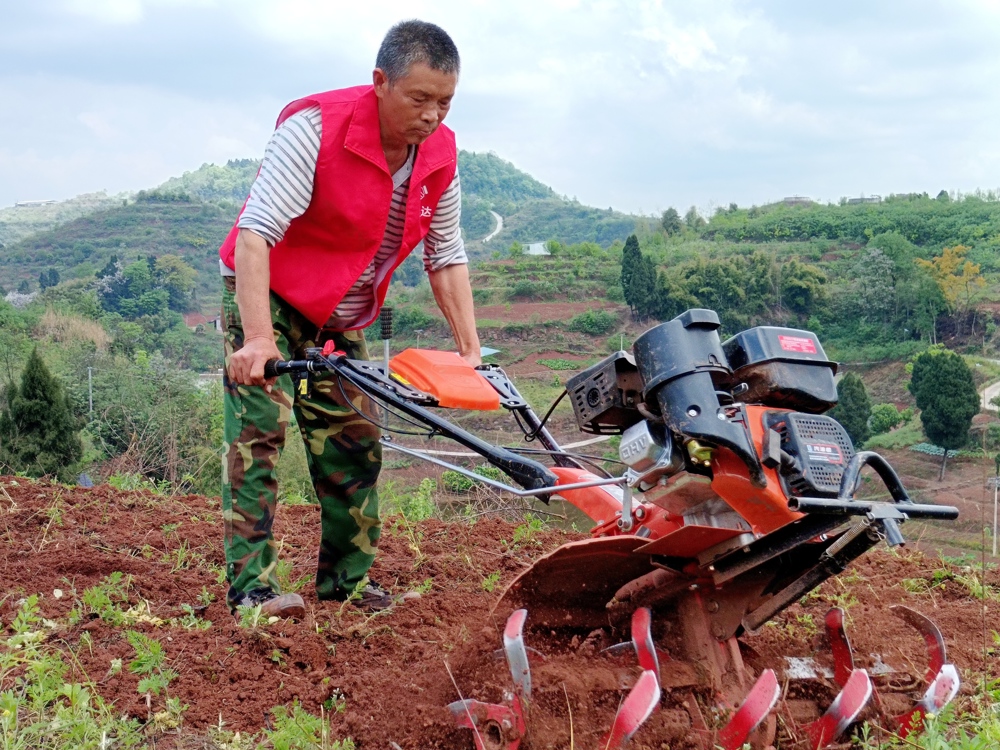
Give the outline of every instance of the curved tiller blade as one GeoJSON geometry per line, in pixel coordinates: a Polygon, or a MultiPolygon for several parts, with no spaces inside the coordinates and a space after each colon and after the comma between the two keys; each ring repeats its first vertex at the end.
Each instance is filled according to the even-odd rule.
{"type": "Polygon", "coordinates": [[[780,694],[780,687],[775,673],[771,668],[762,672],[740,707],[723,729],[719,733],[716,744],[724,750],[739,750],[743,746],[751,732],[766,718],[776,703],[780,694]]]}
{"type": "Polygon", "coordinates": [[[651,610],[645,606],[636,610],[633,614],[631,624],[632,643],[635,649],[641,668],[645,671],[653,671],[659,683],[660,678],[660,668],[651,630],[651,610]]]}
{"type": "Polygon", "coordinates": [[[845,630],[845,614],[843,609],[838,606],[829,610],[825,617],[825,629],[834,660],[834,679],[841,688],[845,686],[854,669],[854,662],[852,649],[845,630]]]}
{"type": "Polygon", "coordinates": [[[531,676],[527,653],[523,638],[523,630],[527,616],[527,609],[518,609],[510,615],[506,623],[503,635],[504,648],[515,689],[515,694],[526,703],[530,701],[531,693],[531,676]]]}
{"type": "Polygon", "coordinates": [[[895,718],[899,725],[898,735],[905,739],[911,732],[922,724],[923,717],[931,713],[937,713],[949,703],[956,695],[960,686],[960,680],[957,669],[951,664],[944,664],[920,701],[908,713],[895,718]]]}
{"type": "Polygon", "coordinates": [[[866,706],[872,694],[873,686],[869,676],[864,669],[856,669],[851,674],[843,688],[821,718],[807,726],[806,730],[813,750],[818,750],[837,740],[847,729],[866,706]]]}
{"type": "Polygon", "coordinates": [[[945,642],[940,630],[932,620],[921,613],[902,605],[896,605],[889,608],[892,613],[920,632],[926,643],[928,654],[928,667],[924,677],[927,683],[933,682],[947,661],[947,655],[945,642]]]}
{"type": "Polygon", "coordinates": [[[473,730],[476,749],[481,750],[517,750],[526,730],[519,700],[515,696],[511,706],[484,703],[471,699],[455,701],[447,706],[455,719],[457,726],[473,730]],[[499,747],[495,739],[499,737],[499,747]]]}
{"type": "Polygon", "coordinates": [[[599,745],[600,750],[617,750],[624,747],[635,733],[659,705],[661,693],[659,682],[655,673],[651,670],[645,670],[623,702],[615,718],[612,728],[599,745]]]}

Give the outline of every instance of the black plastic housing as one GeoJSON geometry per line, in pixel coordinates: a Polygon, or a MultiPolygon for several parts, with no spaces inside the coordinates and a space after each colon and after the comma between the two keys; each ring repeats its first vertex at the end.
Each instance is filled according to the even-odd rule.
{"type": "Polygon", "coordinates": [[[656,404],[667,426],[685,440],[703,440],[709,444],[727,447],[740,457],[750,472],[752,480],[759,486],[766,484],[761,465],[744,423],[730,420],[722,410],[721,395],[727,402],[731,400],[724,387],[731,380],[732,374],[722,349],[718,333],[720,322],[715,311],[694,308],[668,322],[649,330],[637,339],[633,348],[638,369],[644,384],[644,398],[647,404],[656,404]]]}
{"type": "Polygon", "coordinates": [[[855,453],[852,441],[843,426],[831,417],[821,415],[792,412],[767,412],[765,418],[765,425],[779,434],[781,451],[785,454],[779,473],[788,496],[803,497],[827,497],[834,498],[840,495],[844,471],[855,453]]]}
{"type": "Polygon", "coordinates": [[[594,434],[619,434],[643,418],[636,407],[642,396],[642,382],[633,356],[620,350],[567,380],[566,388],[572,402],[578,425],[582,431],[594,434]]]}
{"type": "Polygon", "coordinates": [[[748,390],[740,396],[742,401],[815,413],[825,412],[837,403],[838,397],[834,378],[838,365],[828,359],[817,337],[809,331],[780,327],[762,326],[743,331],[721,345],[732,371],[732,386],[745,382],[748,390]]]}

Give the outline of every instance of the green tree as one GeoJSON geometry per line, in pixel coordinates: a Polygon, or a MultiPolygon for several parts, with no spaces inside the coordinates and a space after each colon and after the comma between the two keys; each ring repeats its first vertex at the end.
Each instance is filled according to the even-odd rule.
{"type": "Polygon", "coordinates": [[[940,348],[925,352],[914,360],[911,379],[908,388],[915,398],[917,406],[920,410],[925,434],[930,442],[943,449],[939,480],[944,478],[948,451],[959,449],[966,444],[973,417],[979,412],[980,402],[971,371],[961,356],[951,351],[940,348]]]}
{"type": "Polygon", "coordinates": [[[651,257],[641,254],[637,271],[633,278],[633,285],[637,312],[639,320],[644,320],[654,314],[656,306],[656,268],[651,257]]]}
{"type": "Polygon", "coordinates": [[[189,308],[198,273],[180,257],[173,254],[165,254],[155,260],[154,273],[157,282],[168,294],[170,309],[183,312],[189,308]]]}
{"type": "Polygon", "coordinates": [[[621,272],[621,284],[625,301],[629,306],[634,319],[637,315],[635,287],[634,286],[634,279],[640,267],[642,254],[639,247],[638,240],[635,234],[631,234],[627,239],[623,250],[621,272]]]}
{"type": "Polygon", "coordinates": [[[23,371],[19,388],[12,383],[6,389],[6,407],[0,415],[0,463],[35,477],[55,476],[66,481],[72,474],[72,466],[82,456],[82,448],[75,419],[72,414],[67,396],[58,380],[53,377],[35,348],[30,356],[23,371]]]}
{"type": "Polygon", "coordinates": [[[46,289],[57,285],[60,280],[60,276],[58,270],[53,267],[39,273],[39,288],[44,291],[46,289]]]}
{"type": "Polygon", "coordinates": [[[684,216],[684,222],[687,227],[692,230],[698,231],[706,225],[705,219],[700,215],[695,206],[691,206],[684,216]]]}
{"type": "Polygon", "coordinates": [[[672,207],[664,211],[661,217],[661,227],[667,236],[672,236],[680,233],[683,228],[681,218],[677,210],[672,207]]]}
{"type": "Polygon", "coordinates": [[[876,435],[886,433],[893,429],[904,419],[895,405],[890,403],[873,405],[869,425],[872,433],[876,435]]]}
{"type": "Polygon", "coordinates": [[[813,313],[818,305],[825,298],[824,287],[827,280],[825,275],[816,267],[793,259],[782,265],[781,271],[781,293],[783,303],[794,312],[807,316],[813,313]]]}
{"type": "Polygon", "coordinates": [[[837,383],[838,403],[828,414],[839,421],[848,433],[855,445],[860,446],[871,436],[868,423],[872,410],[872,404],[862,379],[855,373],[848,373],[837,383]]]}

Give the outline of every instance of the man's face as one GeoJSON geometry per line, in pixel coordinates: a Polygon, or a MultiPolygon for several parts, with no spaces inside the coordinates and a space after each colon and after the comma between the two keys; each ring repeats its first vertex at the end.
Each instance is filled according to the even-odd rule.
{"type": "Polygon", "coordinates": [[[449,110],[457,85],[457,75],[436,70],[421,62],[412,64],[405,76],[390,84],[382,69],[375,69],[373,76],[375,91],[379,99],[379,113],[382,139],[384,144],[393,146],[416,145],[427,139],[443,121],[449,110]]]}

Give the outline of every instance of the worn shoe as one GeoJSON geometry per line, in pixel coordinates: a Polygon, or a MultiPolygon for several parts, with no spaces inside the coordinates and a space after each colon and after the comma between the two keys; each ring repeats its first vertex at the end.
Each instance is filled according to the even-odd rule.
{"type": "Polygon", "coordinates": [[[255,607],[261,604],[261,613],[269,617],[274,616],[285,618],[302,619],[305,615],[305,608],[304,601],[300,595],[294,593],[278,594],[267,588],[259,588],[242,594],[235,600],[231,602],[231,609],[235,613],[236,607],[241,606],[255,607]]]}

